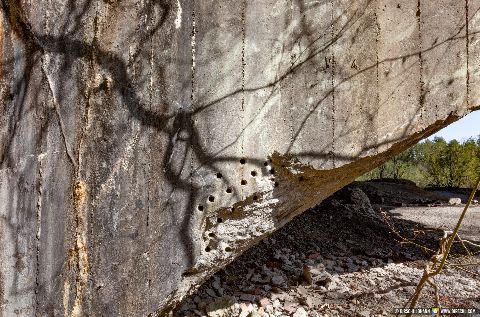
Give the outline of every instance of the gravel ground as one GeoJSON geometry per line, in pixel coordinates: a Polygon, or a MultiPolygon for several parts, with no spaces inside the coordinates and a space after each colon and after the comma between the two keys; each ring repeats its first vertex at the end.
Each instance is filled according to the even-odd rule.
{"type": "MultiPolygon", "coordinates": [[[[234,316],[251,317],[284,316],[302,317],[313,316],[392,316],[393,309],[402,307],[412,294],[427,262],[433,253],[418,247],[414,243],[436,250],[443,231],[437,227],[452,225],[460,207],[427,207],[432,204],[440,204],[442,200],[409,184],[356,183],[345,188],[315,208],[304,213],[268,238],[246,252],[225,268],[219,271],[193,294],[187,298],[173,315],[178,316],[209,316],[213,317],[234,316]]],[[[443,307],[468,307],[480,309],[480,266],[466,267],[469,272],[450,267],[434,280],[440,290],[440,300],[443,307]]],[[[458,245],[453,249],[459,263],[480,262],[480,248],[470,246],[473,256],[465,257],[463,249],[458,245]]],[[[477,236],[480,225],[477,206],[468,222],[469,226],[464,236],[477,236]]],[[[422,307],[433,307],[435,302],[433,290],[427,287],[418,305],[422,307]]]]}

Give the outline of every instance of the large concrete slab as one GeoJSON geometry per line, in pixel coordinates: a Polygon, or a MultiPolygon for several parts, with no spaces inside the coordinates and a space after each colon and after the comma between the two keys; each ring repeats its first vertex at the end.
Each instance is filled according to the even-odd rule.
{"type": "Polygon", "coordinates": [[[0,41],[0,316],[137,316],[167,313],[179,300],[240,253],[349,182],[427,136],[479,107],[479,0],[444,0],[432,2],[420,0],[220,1],[176,0],[161,2],[147,0],[99,1],[11,1],[1,1],[0,41]]]}

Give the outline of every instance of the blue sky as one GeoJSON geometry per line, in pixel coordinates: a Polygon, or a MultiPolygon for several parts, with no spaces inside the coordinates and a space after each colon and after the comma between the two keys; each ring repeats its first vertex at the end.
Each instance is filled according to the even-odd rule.
{"type": "Polygon", "coordinates": [[[454,139],[459,141],[463,141],[471,137],[477,138],[478,135],[480,135],[480,111],[475,111],[444,128],[435,134],[428,138],[432,140],[436,136],[443,137],[447,141],[454,139]]]}

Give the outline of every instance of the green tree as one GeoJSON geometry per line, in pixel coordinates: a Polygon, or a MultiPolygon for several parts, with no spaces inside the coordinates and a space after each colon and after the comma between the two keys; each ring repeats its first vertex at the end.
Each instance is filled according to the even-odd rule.
{"type": "Polygon", "coordinates": [[[462,144],[462,149],[460,155],[460,159],[459,164],[462,169],[462,178],[460,182],[461,186],[470,187],[474,185],[475,180],[478,176],[480,171],[479,166],[480,168],[479,148],[476,141],[472,137],[462,144]]]}
{"type": "Polygon", "coordinates": [[[396,156],[384,164],[361,177],[360,180],[365,180],[379,178],[403,178],[411,180],[423,187],[431,185],[445,187],[471,187],[477,176],[480,172],[480,136],[476,139],[469,139],[462,143],[454,140],[447,143],[443,138],[437,137],[432,140],[426,140],[417,144],[404,152],[396,156]]]}
{"type": "Polygon", "coordinates": [[[448,181],[448,176],[446,168],[447,162],[447,145],[446,141],[442,138],[436,137],[425,149],[424,158],[424,162],[426,169],[427,176],[431,179],[432,183],[438,186],[446,186],[448,181]]]}

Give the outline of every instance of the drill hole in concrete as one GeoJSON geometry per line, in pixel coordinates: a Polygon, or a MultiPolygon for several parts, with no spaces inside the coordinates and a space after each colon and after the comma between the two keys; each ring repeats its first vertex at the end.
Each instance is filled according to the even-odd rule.
{"type": "Polygon", "coordinates": [[[211,232],[207,235],[210,237],[215,237],[215,234],[212,232],[211,232]]]}
{"type": "Polygon", "coordinates": [[[278,187],[279,185],[278,181],[277,183],[276,181],[274,184],[275,187],[278,187]]]}
{"type": "Polygon", "coordinates": [[[208,198],[208,199],[210,202],[214,202],[215,201],[215,197],[210,195],[208,198]]]}
{"type": "Polygon", "coordinates": [[[230,247],[226,247],[225,250],[227,252],[231,252],[234,250],[230,247]]]}
{"type": "Polygon", "coordinates": [[[232,192],[232,188],[228,187],[226,190],[226,193],[231,194],[232,192]]]}
{"type": "Polygon", "coordinates": [[[205,249],[206,252],[210,252],[211,250],[211,249],[208,245],[205,249]]]}
{"type": "Polygon", "coordinates": [[[220,173],[218,173],[217,172],[216,177],[220,179],[221,178],[224,176],[220,173]]]}
{"type": "Polygon", "coordinates": [[[246,163],[246,161],[243,157],[241,160],[240,158],[240,164],[242,164],[242,165],[246,163]]]}
{"type": "Polygon", "coordinates": [[[200,211],[203,211],[204,209],[205,208],[201,205],[200,205],[196,208],[200,211]]]}
{"type": "Polygon", "coordinates": [[[243,179],[241,181],[241,185],[246,185],[247,183],[247,181],[243,179]]]}
{"type": "Polygon", "coordinates": [[[258,196],[256,195],[254,195],[253,198],[254,201],[257,201],[258,200],[258,196]]]}
{"type": "Polygon", "coordinates": [[[252,172],[251,170],[251,175],[252,177],[256,177],[257,173],[254,169],[252,172]]]}
{"type": "Polygon", "coordinates": [[[224,222],[223,221],[223,219],[219,217],[218,219],[217,217],[217,222],[220,223],[224,222]]]}
{"type": "Polygon", "coordinates": [[[272,167],[269,172],[271,173],[269,174],[274,174],[275,172],[275,171],[272,167]]]}

